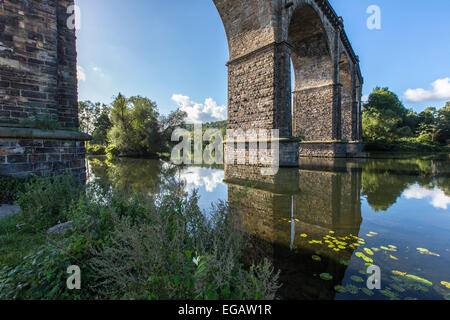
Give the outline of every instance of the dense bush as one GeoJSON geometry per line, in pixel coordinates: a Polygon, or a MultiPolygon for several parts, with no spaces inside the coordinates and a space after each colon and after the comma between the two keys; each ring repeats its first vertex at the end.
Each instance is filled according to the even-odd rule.
{"type": "Polygon", "coordinates": [[[24,178],[15,178],[0,176],[0,204],[13,204],[17,199],[17,194],[21,191],[23,191],[24,184],[27,180],[24,178]]]}
{"type": "Polygon", "coordinates": [[[362,121],[364,139],[367,144],[367,151],[398,151],[425,152],[446,151],[444,147],[450,137],[450,102],[445,106],[438,110],[432,107],[426,108],[423,112],[418,113],[410,109],[405,108],[398,96],[387,88],[376,87],[369,97],[369,101],[364,105],[362,121]]]}
{"type": "Polygon", "coordinates": [[[88,185],[85,193],[79,196],[79,190],[72,188],[68,178],[53,181],[36,178],[29,182],[19,201],[23,205],[22,214],[30,224],[46,224],[59,219],[71,220],[74,228],[64,235],[49,238],[48,244],[26,256],[18,266],[0,268],[0,299],[274,299],[278,286],[278,275],[268,261],[246,269],[240,262],[245,239],[238,228],[239,222],[231,209],[223,203],[218,204],[208,216],[200,211],[196,193],[187,196],[174,185],[172,192],[150,197],[139,194],[116,191],[88,185]],[[82,271],[82,291],[70,291],[66,288],[67,268],[71,265],[78,265],[82,271]],[[49,192],[55,192],[54,203],[49,200],[49,192]],[[36,199],[43,199],[40,204],[36,199]],[[30,197],[27,202],[25,195],[30,197]]]}
{"type": "Polygon", "coordinates": [[[71,203],[79,197],[81,190],[74,185],[70,175],[60,177],[52,176],[43,178],[37,177],[32,177],[23,186],[23,191],[19,191],[17,203],[21,209],[20,213],[25,223],[31,224],[38,228],[48,228],[58,223],[67,221],[67,211],[71,203]]]}

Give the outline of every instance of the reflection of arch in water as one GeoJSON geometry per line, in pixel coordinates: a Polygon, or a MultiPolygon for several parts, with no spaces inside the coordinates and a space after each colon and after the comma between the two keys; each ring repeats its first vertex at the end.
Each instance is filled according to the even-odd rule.
{"type": "MultiPolygon", "coordinates": [[[[255,168],[244,166],[226,166],[225,171],[225,181],[228,185],[229,200],[241,214],[242,228],[252,236],[246,256],[251,262],[267,256],[278,269],[282,270],[281,279],[283,286],[280,292],[282,297],[290,299],[334,299],[334,285],[340,284],[347,268],[338,261],[350,259],[354,250],[333,251],[326,246],[308,243],[313,239],[321,240],[332,231],[337,236],[358,235],[361,222],[360,192],[361,178],[360,170],[342,167],[336,172],[332,170],[316,168],[313,170],[281,169],[278,175],[271,177],[259,177],[255,168]],[[319,273],[330,273],[335,280],[326,283],[318,277],[319,273]],[[322,262],[313,261],[311,257],[319,251],[322,262]],[[307,234],[308,238],[303,238],[301,234],[307,234]]],[[[323,168],[333,168],[333,163],[326,163],[323,168]]]]}

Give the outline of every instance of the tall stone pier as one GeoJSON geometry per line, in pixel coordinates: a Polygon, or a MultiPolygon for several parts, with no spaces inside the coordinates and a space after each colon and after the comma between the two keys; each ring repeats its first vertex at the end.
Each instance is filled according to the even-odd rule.
{"type": "Polygon", "coordinates": [[[341,157],[352,156],[362,151],[361,136],[361,97],[363,80],[359,66],[359,59],[355,54],[344,30],[343,19],[337,15],[327,0],[245,0],[213,0],[222,19],[228,39],[230,60],[228,64],[229,81],[228,94],[228,129],[278,129],[280,133],[280,155],[282,165],[298,164],[297,156],[341,157]],[[296,78],[293,93],[291,89],[291,77],[296,78]],[[296,148],[299,152],[293,153],[292,148],[296,148]],[[291,65],[295,73],[291,75],[291,65]]]}
{"type": "Polygon", "coordinates": [[[69,7],[74,4],[73,0],[1,0],[0,5],[0,175],[15,176],[25,176],[31,174],[43,175],[53,173],[71,172],[76,179],[85,180],[85,151],[84,142],[91,137],[78,132],[77,69],[76,39],[73,24],[73,10],[69,7]]]}

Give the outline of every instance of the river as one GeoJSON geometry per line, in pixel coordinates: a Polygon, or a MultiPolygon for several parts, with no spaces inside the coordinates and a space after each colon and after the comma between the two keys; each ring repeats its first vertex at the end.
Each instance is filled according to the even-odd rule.
{"type": "Polygon", "coordinates": [[[89,180],[111,185],[116,188],[129,187],[148,194],[163,192],[168,180],[183,182],[186,192],[198,191],[200,197],[199,206],[207,215],[212,203],[223,200],[235,206],[241,216],[243,230],[250,235],[246,258],[254,262],[267,257],[281,273],[280,280],[283,285],[279,292],[280,298],[293,300],[302,299],[340,300],[349,299],[450,299],[450,157],[443,156],[391,159],[302,159],[300,168],[283,168],[274,176],[261,177],[257,168],[237,166],[217,167],[203,167],[199,166],[177,167],[160,160],[132,159],[121,159],[111,162],[103,158],[88,158],[89,180]],[[381,273],[381,290],[369,290],[366,283],[368,278],[367,268],[372,265],[379,266],[381,273]]]}

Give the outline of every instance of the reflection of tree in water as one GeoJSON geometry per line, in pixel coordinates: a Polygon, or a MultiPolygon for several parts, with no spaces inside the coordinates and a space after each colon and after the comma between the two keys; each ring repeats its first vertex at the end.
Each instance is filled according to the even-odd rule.
{"type": "Polygon", "coordinates": [[[100,185],[107,187],[111,186],[118,190],[124,190],[135,191],[147,194],[160,194],[169,191],[182,190],[185,182],[179,181],[177,173],[179,172],[180,168],[166,163],[159,160],[137,159],[125,158],[117,159],[110,161],[103,158],[90,158],[89,163],[91,172],[90,173],[100,185]]]}
{"type": "Polygon", "coordinates": [[[362,194],[366,196],[368,204],[376,211],[385,211],[390,207],[395,204],[397,200],[403,193],[406,189],[415,184],[418,184],[427,189],[431,190],[437,187],[441,189],[447,196],[450,196],[449,164],[449,160],[408,159],[373,159],[363,165],[362,180],[362,194]]]}

